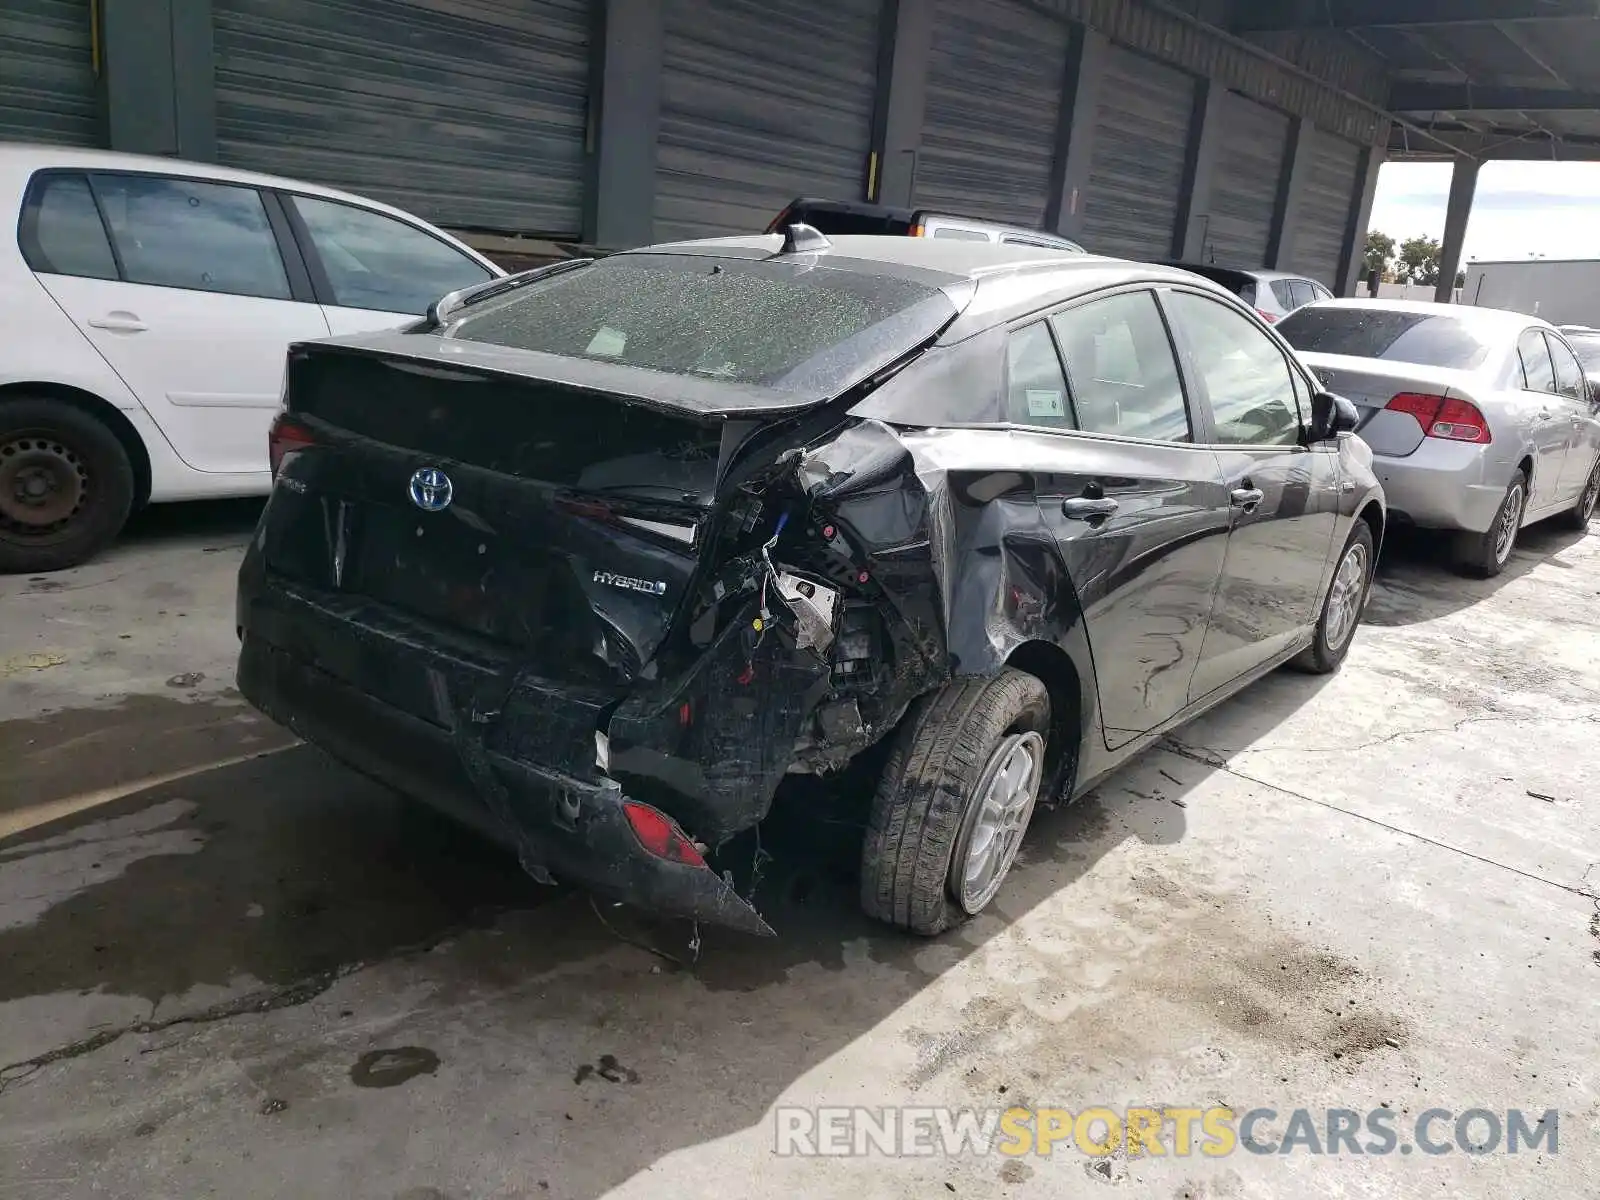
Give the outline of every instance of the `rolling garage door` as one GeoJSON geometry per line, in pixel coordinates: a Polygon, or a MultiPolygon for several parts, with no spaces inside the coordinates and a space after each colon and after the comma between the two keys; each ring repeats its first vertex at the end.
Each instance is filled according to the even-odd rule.
{"type": "Polygon", "coordinates": [[[581,229],[590,24],[589,0],[214,0],[218,161],[336,186],[401,206],[439,225],[574,237],[581,229]]]}
{"type": "Polygon", "coordinates": [[[1290,267],[1325,284],[1337,295],[1342,291],[1337,278],[1356,195],[1358,173],[1362,152],[1358,145],[1315,129],[1311,136],[1311,164],[1298,216],[1290,267]]]}
{"type": "Polygon", "coordinates": [[[1196,78],[1114,44],[1109,50],[1092,143],[1090,175],[1084,199],[1083,242],[1092,253],[1145,260],[1170,258],[1184,177],[1188,142],[1194,115],[1196,78]]]}
{"type": "Polygon", "coordinates": [[[761,232],[788,202],[800,196],[856,200],[864,195],[875,102],[881,0],[838,0],[822,6],[809,0],[665,0],[665,37],[654,215],[656,240],[761,232]]]}
{"type": "Polygon", "coordinates": [[[102,136],[92,56],[90,0],[0,0],[0,141],[19,140],[85,146],[101,145],[102,136]]]}
{"type": "Polygon", "coordinates": [[[937,0],[928,76],[925,118],[914,183],[915,205],[1030,227],[1041,227],[1052,188],[1057,132],[1068,53],[1069,30],[1064,22],[1007,0],[937,0]]]}
{"type": "Polygon", "coordinates": [[[1221,140],[1215,164],[1205,239],[1205,261],[1233,267],[1254,268],[1265,266],[1289,136],[1290,117],[1231,92],[1224,94],[1219,113],[1221,140]]]}

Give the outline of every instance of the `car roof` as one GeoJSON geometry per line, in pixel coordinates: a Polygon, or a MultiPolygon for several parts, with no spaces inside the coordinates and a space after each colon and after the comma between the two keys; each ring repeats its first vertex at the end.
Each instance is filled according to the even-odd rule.
{"type": "Polygon", "coordinates": [[[1342,308],[1410,313],[1429,316],[1452,317],[1486,333],[1517,331],[1532,326],[1554,330],[1554,326],[1539,318],[1511,310],[1478,306],[1413,300],[1344,298],[1322,301],[1310,307],[1319,309],[1342,308]]]}
{"type": "Polygon", "coordinates": [[[0,141],[0,172],[71,169],[154,173],[271,188],[351,203],[404,217],[414,222],[422,219],[411,213],[363,196],[295,179],[175,158],[44,144],[0,141]]]}

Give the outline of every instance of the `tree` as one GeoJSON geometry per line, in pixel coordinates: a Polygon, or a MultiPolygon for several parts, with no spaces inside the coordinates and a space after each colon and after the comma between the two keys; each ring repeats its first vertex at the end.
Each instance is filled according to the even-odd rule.
{"type": "Polygon", "coordinates": [[[1406,282],[1428,286],[1437,285],[1440,273],[1442,248],[1438,239],[1419,235],[1403,242],[1400,247],[1397,270],[1397,275],[1406,282]]]}
{"type": "Polygon", "coordinates": [[[1375,270],[1382,278],[1388,274],[1394,257],[1396,245],[1393,237],[1379,231],[1371,231],[1367,236],[1364,257],[1364,273],[1369,275],[1375,270]]]}

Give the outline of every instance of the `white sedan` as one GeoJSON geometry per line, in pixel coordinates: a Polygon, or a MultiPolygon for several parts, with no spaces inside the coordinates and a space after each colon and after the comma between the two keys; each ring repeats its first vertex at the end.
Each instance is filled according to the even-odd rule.
{"type": "Polygon", "coordinates": [[[394,327],[415,319],[443,294],[505,273],[458,240],[402,211],[338,191],[269,176],[174,160],[44,146],[0,144],[0,223],[17,234],[0,240],[0,311],[6,314],[6,334],[0,341],[0,571],[49,571],[82,562],[114,539],[131,511],[148,502],[263,494],[270,488],[267,431],[279,405],[289,342],[394,327]]]}

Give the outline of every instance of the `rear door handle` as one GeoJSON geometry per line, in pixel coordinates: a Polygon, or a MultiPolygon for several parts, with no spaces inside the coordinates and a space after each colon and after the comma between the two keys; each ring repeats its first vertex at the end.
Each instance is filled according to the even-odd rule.
{"type": "Polygon", "coordinates": [[[1230,498],[1232,504],[1249,510],[1258,505],[1264,498],[1264,493],[1261,489],[1251,488],[1239,488],[1231,491],[1230,498]]]}
{"type": "Polygon", "coordinates": [[[1091,520],[1107,517],[1116,512],[1119,506],[1117,500],[1107,497],[1098,498],[1086,497],[1074,497],[1063,500],[1062,511],[1064,516],[1072,519],[1091,520]]]}
{"type": "Polygon", "coordinates": [[[104,317],[88,319],[87,323],[92,327],[108,331],[132,333],[145,331],[148,327],[134,315],[130,313],[112,313],[104,317]]]}

